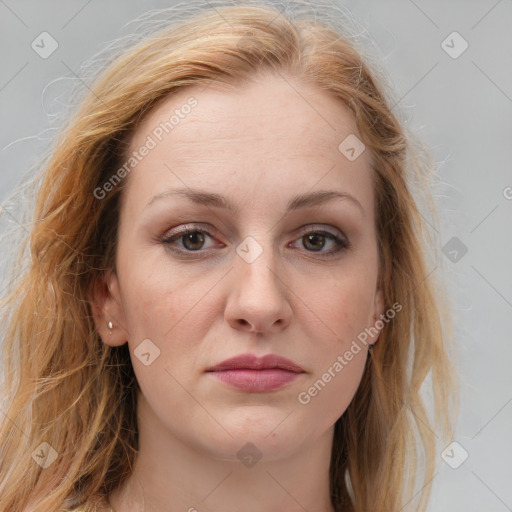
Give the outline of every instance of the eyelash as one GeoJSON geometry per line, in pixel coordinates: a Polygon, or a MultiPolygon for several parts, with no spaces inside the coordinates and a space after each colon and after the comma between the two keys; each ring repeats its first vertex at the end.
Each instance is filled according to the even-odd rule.
{"type": "MultiPolygon", "coordinates": [[[[167,236],[161,237],[163,238],[159,241],[168,247],[167,248],[173,252],[190,257],[194,254],[201,255],[206,251],[202,249],[195,250],[177,249],[171,246],[172,242],[176,241],[189,234],[194,233],[203,233],[213,239],[214,237],[208,230],[190,226],[182,229],[177,233],[167,236]]],[[[336,256],[340,252],[349,249],[351,246],[350,242],[345,237],[320,229],[311,229],[302,231],[297,240],[309,234],[319,234],[335,242],[337,248],[328,252],[316,251],[306,251],[315,254],[320,254],[322,258],[327,258],[336,256]]]]}

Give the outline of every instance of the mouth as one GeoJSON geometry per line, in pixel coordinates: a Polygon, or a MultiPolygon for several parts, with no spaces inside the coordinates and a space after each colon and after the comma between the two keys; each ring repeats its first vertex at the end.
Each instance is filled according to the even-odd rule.
{"type": "Polygon", "coordinates": [[[272,354],[267,355],[261,358],[251,354],[245,354],[227,360],[215,366],[208,369],[207,372],[229,386],[233,387],[246,392],[266,392],[280,389],[307,372],[297,364],[290,360],[280,356],[272,354]]]}

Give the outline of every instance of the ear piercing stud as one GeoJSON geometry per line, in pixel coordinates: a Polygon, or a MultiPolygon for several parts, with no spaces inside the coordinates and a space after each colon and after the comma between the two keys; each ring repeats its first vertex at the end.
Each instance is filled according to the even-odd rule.
{"type": "Polygon", "coordinates": [[[110,331],[110,333],[108,334],[112,335],[112,330],[114,326],[113,325],[112,321],[109,321],[108,323],[108,327],[110,331]]]}

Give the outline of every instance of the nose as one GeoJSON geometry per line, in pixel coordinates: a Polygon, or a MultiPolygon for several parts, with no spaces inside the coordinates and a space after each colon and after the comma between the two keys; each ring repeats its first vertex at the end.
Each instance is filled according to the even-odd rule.
{"type": "Polygon", "coordinates": [[[234,269],[230,274],[231,282],[229,283],[230,289],[225,311],[225,318],[231,327],[237,330],[252,333],[269,334],[276,333],[284,329],[289,325],[292,313],[292,309],[289,300],[291,291],[282,274],[276,267],[273,251],[267,246],[254,262],[249,263],[239,256],[235,254],[234,269]]]}

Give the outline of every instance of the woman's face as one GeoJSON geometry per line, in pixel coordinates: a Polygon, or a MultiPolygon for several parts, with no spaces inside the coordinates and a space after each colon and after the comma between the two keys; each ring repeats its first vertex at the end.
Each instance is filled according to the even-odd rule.
{"type": "Polygon", "coordinates": [[[332,433],[332,427],[350,403],[359,384],[367,356],[367,345],[357,339],[383,312],[382,295],[377,289],[378,251],[374,221],[374,202],[369,149],[360,153],[354,119],[345,106],[325,92],[292,79],[260,75],[256,84],[231,92],[214,87],[182,89],[148,114],[134,132],[128,156],[137,160],[128,177],[120,215],[116,271],[107,278],[111,293],[100,306],[105,315],[99,322],[104,341],[112,346],[128,342],[134,370],[142,391],[139,400],[140,421],[218,459],[231,460],[246,443],[253,443],[268,460],[283,458],[332,433]],[[243,361],[238,369],[207,371],[232,357],[249,354],[259,358],[271,354],[290,359],[297,367],[294,372],[287,369],[250,369],[243,361]],[[105,328],[110,319],[116,325],[111,336],[105,328]]]}

